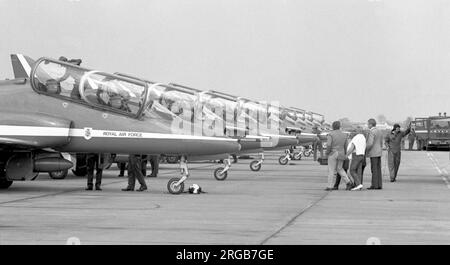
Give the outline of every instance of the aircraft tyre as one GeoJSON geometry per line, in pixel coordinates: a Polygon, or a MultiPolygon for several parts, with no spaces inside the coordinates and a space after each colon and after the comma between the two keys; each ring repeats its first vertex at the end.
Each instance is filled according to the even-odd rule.
{"type": "Polygon", "coordinates": [[[216,179],[216,180],[220,181],[224,181],[227,177],[227,171],[226,171],[222,173],[221,172],[223,171],[224,167],[218,167],[220,168],[216,168],[214,172],[214,176],[216,179]]]}
{"type": "Polygon", "coordinates": [[[183,192],[184,190],[184,182],[177,186],[176,183],[181,179],[179,178],[171,178],[168,182],[167,186],[168,190],[171,194],[179,194],[183,192]]]}
{"type": "Polygon", "coordinates": [[[286,165],[288,162],[288,160],[285,155],[281,155],[283,156],[280,156],[278,160],[279,164],[284,165],[286,165]]]}
{"type": "Polygon", "coordinates": [[[298,153],[294,153],[293,158],[295,160],[301,160],[302,156],[302,153],[300,152],[296,152],[298,153]]]}
{"type": "Polygon", "coordinates": [[[250,169],[253,171],[259,171],[261,168],[261,163],[258,162],[260,161],[254,160],[256,161],[252,161],[250,164],[250,169]]]}

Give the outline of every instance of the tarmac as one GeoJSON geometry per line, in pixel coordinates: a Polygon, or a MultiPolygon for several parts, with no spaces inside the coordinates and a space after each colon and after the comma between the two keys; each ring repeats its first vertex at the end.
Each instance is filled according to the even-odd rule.
{"type": "Polygon", "coordinates": [[[84,244],[282,244],[450,244],[450,158],[448,152],[404,151],[397,183],[390,183],[385,158],[383,162],[383,190],[365,190],[370,184],[370,163],[366,169],[364,177],[364,191],[346,191],[343,183],[338,191],[325,192],[327,168],[307,157],[284,166],[278,164],[277,159],[282,152],[268,152],[260,172],[249,171],[250,160],[241,160],[233,165],[226,181],[216,181],[213,176],[213,170],[221,164],[201,163],[190,163],[191,176],[187,181],[185,190],[193,183],[199,184],[206,193],[173,195],[168,193],[166,186],[170,178],[179,176],[177,165],[161,164],[159,177],[146,179],[150,190],[143,192],[122,192],[128,179],[117,177],[119,171],[114,167],[104,172],[103,191],[85,191],[86,179],[69,174],[65,180],[53,180],[43,173],[34,181],[16,182],[7,190],[0,190],[0,244],[54,244],[61,245],[74,242],[84,244]]]}

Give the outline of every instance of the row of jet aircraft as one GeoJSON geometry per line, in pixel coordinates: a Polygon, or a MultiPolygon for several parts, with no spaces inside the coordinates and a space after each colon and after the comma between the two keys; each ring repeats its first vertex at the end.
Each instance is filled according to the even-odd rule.
{"type": "Polygon", "coordinates": [[[311,144],[317,137],[314,127],[321,129],[320,139],[324,140],[328,128],[323,115],[292,107],[284,107],[275,102],[260,102],[212,90],[206,91],[174,83],[164,84],[121,73],[113,74],[87,68],[68,62],[44,57],[35,61],[29,57],[19,54],[12,54],[11,58],[15,79],[0,81],[0,189],[7,189],[14,181],[35,179],[39,172],[62,172],[75,167],[77,154],[94,153],[127,154],[148,154],[179,157],[181,176],[170,179],[166,186],[171,194],[183,193],[185,180],[189,177],[188,161],[219,159],[224,160],[224,165],[214,170],[214,176],[219,180],[225,180],[231,167],[231,155],[260,154],[260,159],[250,162],[250,168],[254,171],[260,170],[264,159],[264,150],[286,149],[291,146],[311,144]]]}

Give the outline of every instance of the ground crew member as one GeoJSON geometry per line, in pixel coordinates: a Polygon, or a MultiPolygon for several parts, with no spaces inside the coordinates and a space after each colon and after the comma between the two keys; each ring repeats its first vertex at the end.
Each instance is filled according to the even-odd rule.
{"type": "Polygon", "coordinates": [[[159,156],[157,155],[149,155],[149,161],[151,165],[152,171],[152,173],[147,177],[157,177],[157,176],[159,169],[159,156]]]}
{"type": "Polygon", "coordinates": [[[118,176],[119,177],[124,177],[124,175],[126,167],[127,164],[124,162],[120,162],[122,163],[118,163],[118,165],[120,172],[118,176]]]}
{"type": "Polygon", "coordinates": [[[141,155],[130,154],[129,156],[128,169],[128,184],[127,188],[121,190],[124,191],[133,191],[135,187],[135,183],[136,179],[137,179],[141,186],[140,187],[137,191],[143,191],[147,190],[147,186],[145,182],[145,180],[142,174],[142,170],[141,168],[142,164],[142,160],[141,155]]]}
{"type": "Polygon", "coordinates": [[[410,133],[411,129],[411,123],[406,130],[402,132],[399,124],[394,124],[392,131],[386,136],[385,141],[386,145],[388,149],[388,164],[390,176],[390,181],[395,183],[397,175],[401,159],[401,143],[403,138],[410,133]]]}
{"type": "Polygon", "coordinates": [[[95,190],[102,190],[101,187],[102,174],[103,170],[103,166],[105,162],[105,156],[102,154],[94,153],[90,153],[86,155],[87,163],[87,186],[86,190],[93,190],[93,182],[94,168],[96,171],[96,175],[95,190]]]}
{"type": "Polygon", "coordinates": [[[141,171],[143,176],[145,177],[147,174],[146,175],[147,169],[147,167],[148,155],[142,155],[141,158],[141,171]]]}

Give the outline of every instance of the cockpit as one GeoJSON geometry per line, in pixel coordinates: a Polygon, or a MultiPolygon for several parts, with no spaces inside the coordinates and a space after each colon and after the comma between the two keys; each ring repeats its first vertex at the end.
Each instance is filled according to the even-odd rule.
{"type": "Polygon", "coordinates": [[[68,63],[46,58],[41,58],[36,63],[31,73],[31,82],[33,89],[39,93],[85,104],[98,108],[124,114],[130,116],[138,117],[142,112],[147,100],[147,84],[138,80],[123,77],[98,71],[88,69],[68,63]]]}

